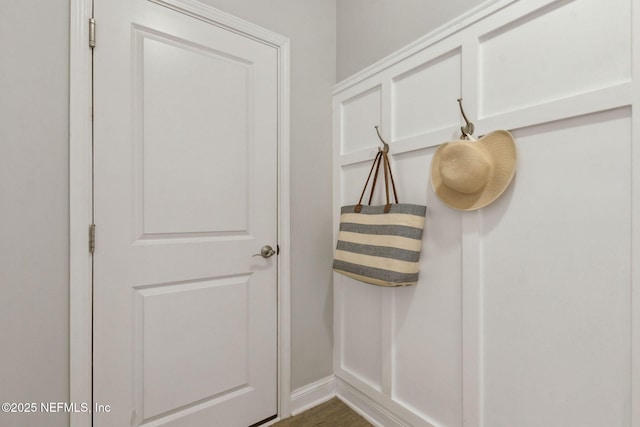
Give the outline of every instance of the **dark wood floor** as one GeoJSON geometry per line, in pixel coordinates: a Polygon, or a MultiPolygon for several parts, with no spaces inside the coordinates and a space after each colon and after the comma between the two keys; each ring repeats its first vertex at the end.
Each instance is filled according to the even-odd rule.
{"type": "Polygon", "coordinates": [[[315,407],[296,416],[281,421],[273,425],[273,427],[312,427],[316,426],[331,427],[368,427],[373,426],[362,417],[337,398],[333,398],[327,402],[315,407]]]}

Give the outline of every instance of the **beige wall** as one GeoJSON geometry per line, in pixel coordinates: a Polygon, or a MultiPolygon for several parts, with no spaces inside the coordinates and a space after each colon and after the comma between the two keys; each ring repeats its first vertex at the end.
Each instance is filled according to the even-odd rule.
{"type": "MultiPolygon", "coordinates": [[[[0,5],[0,145],[0,402],[68,402],[69,384],[69,357],[68,216],[68,61],[69,9],[68,0],[48,0],[38,2],[2,1],[0,5]]],[[[40,425],[49,427],[68,426],[68,416],[64,414],[6,414],[0,411],[0,425],[16,427],[40,425]]]]}
{"type": "Polygon", "coordinates": [[[445,1],[411,0],[339,0],[337,4],[337,80],[340,81],[377,61],[481,4],[486,0],[449,0],[445,1]]]}

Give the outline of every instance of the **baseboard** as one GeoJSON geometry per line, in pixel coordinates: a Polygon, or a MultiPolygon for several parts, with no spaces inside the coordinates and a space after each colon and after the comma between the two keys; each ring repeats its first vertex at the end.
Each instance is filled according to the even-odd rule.
{"type": "Polygon", "coordinates": [[[334,375],[332,375],[295,390],[291,394],[290,406],[291,414],[295,416],[296,415],[331,399],[336,396],[336,379],[334,375]]]}
{"type": "Polygon", "coordinates": [[[341,379],[337,377],[336,382],[336,396],[356,412],[365,418],[369,422],[375,426],[380,427],[410,427],[410,425],[402,421],[396,416],[387,410],[387,409],[341,379]]]}

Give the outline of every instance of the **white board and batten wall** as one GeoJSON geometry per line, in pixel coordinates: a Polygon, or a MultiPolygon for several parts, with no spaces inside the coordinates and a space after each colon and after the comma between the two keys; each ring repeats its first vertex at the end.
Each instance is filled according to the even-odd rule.
{"type": "MultiPolygon", "coordinates": [[[[504,0],[487,2],[485,7],[423,38],[337,85],[334,91],[334,230],[339,225],[339,206],[356,202],[379,143],[373,127],[378,124],[389,143],[400,201],[428,205],[419,285],[401,288],[375,287],[335,274],[335,367],[338,395],[381,426],[570,427],[640,427],[640,146],[640,63],[637,31],[640,27],[640,2],[633,0],[504,0]],[[467,116],[476,124],[476,137],[497,129],[510,129],[516,140],[519,154],[516,177],[502,197],[485,209],[462,213],[444,206],[431,189],[430,162],[439,143],[457,139],[462,120],[456,99],[462,97],[467,116]]],[[[375,196],[382,203],[382,191],[375,196]]]]}

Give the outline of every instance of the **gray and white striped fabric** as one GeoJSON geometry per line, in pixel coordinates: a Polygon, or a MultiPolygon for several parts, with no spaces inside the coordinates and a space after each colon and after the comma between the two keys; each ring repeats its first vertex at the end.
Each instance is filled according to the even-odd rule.
{"type": "Polygon", "coordinates": [[[407,204],[392,204],[390,212],[384,213],[384,206],[363,206],[360,213],[354,213],[355,205],[342,207],[338,240],[333,265],[334,271],[360,281],[382,286],[400,286],[416,284],[418,280],[420,254],[426,211],[426,206],[407,204]]]}

